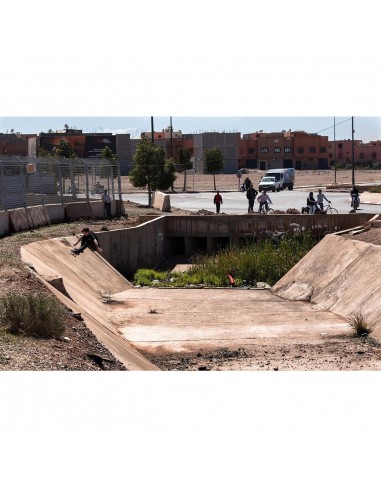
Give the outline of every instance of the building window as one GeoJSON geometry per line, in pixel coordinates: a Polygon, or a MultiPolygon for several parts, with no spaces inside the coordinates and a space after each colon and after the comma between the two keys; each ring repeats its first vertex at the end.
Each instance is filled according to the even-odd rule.
{"type": "Polygon", "coordinates": [[[304,153],[304,147],[298,147],[297,149],[297,153],[302,154],[304,153]]]}
{"type": "Polygon", "coordinates": [[[291,147],[285,147],[284,149],[284,153],[291,153],[291,147]]]}
{"type": "Polygon", "coordinates": [[[372,158],[375,159],[377,158],[377,153],[376,152],[372,152],[372,158]]]}
{"type": "Polygon", "coordinates": [[[364,152],[360,152],[360,158],[365,158],[365,156],[364,152]]]}
{"type": "Polygon", "coordinates": [[[326,153],[327,149],[326,151],[326,147],[320,147],[320,153],[326,153]]]}
{"type": "Polygon", "coordinates": [[[338,155],[338,159],[343,159],[343,153],[339,153],[338,155]]]}
{"type": "Polygon", "coordinates": [[[261,147],[261,153],[268,153],[268,147],[261,147]]]}
{"type": "Polygon", "coordinates": [[[275,152],[273,153],[281,153],[281,147],[274,147],[273,151],[275,152]]]}
{"type": "Polygon", "coordinates": [[[311,154],[312,153],[316,153],[316,147],[312,146],[311,146],[309,150],[311,154]]]}
{"type": "Polygon", "coordinates": [[[255,149],[253,148],[249,148],[248,151],[249,154],[254,154],[255,149]]]}
{"type": "Polygon", "coordinates": [[[342,149],[343,148],[343,144],[341,143],[339,143],[338,146],[339,149],[342,149]]]}

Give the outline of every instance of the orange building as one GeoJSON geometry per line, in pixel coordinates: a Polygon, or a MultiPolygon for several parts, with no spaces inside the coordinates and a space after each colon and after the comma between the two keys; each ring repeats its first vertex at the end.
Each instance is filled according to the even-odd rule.
{"type": "Polygon", "coordinates": [[[329,149],[329,160],[347,164],[352,163],[352,145],[354,149],[354,160],[355,164],[381,164],[381,140],[371,141],[368,143],[364,143],[360,140],[354,140],[352,144],[352,139],[347,139],[345,140],[337,140],[333,142],[330,142],[329,149]]]}
{"type": "Polygon", "coordinates": [[[261,131],[254,133],[242,135],[241,146],[239,153],[239,167],[257,168],[263,170],[278,168],[286,168],[293,167],[296,169],[328,169],[328,137],[315,134],[309,134],[303,131],[288,131],[265,133],[261,131]]]}

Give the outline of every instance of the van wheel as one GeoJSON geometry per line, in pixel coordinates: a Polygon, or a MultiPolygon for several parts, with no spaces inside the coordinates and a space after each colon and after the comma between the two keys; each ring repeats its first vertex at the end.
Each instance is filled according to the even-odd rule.
{"type": "Polygon", "coordinates": [[[289,185],[288,188],[289,190],[293,190],[293,185],[289,185]]]}
{"type": "Polygon", "coordinates": [[[279,192],[280,190],[279,186],[276,191],[279,192]]]}

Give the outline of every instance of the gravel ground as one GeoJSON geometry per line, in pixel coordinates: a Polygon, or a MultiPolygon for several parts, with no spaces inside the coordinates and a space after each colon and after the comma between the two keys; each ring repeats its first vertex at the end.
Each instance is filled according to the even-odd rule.
{"type": "MultiPolygon", "coordinates": [[[[223,347],[211,354],[206,350],[197,353],[178,356],[163,356],[156,359],[152,354],[148,357],[163,370],[320,370],[343,370],[381,369],[379,345],[370,337],[365,340],[347,336],[339,338],[322,338],[321,343],[289,340],[259,339],[249,345],[241,347],[223,347]]],[[[124,366],[103,346],[83,323],[66,310],[64,339],[40,339],[11,334],[0,326],[0,371],[48,371],[61,370],[66,371],[125,370],[124,366]]],[[[11,235],[0,238],[0,297],[9,292],[21,293],[38,292],[52,293],[22,264],[20,256],[20,246],[38,240],[79,234],[84,226],[88,226],[96,232],[106,228],[110,230],[137,225],[143,215],[166,214],[129,202],[125,202],[126,216],[109,220],[80,221],[54,225],[11,235]]],[[[319,171],[300,171],[298,175],[298,183],[305,182],[312,186],[319,186],[326,182],[332,182],[332,173],[319,171]]],[[[377,229],[356,236],[356,240],[363,240],[381,245],[381,230],[377,229]]],[[[208,176],[199,176],[199,191],[212,188],[212,178],[208,176]]],[[[237,177],[221,175],[216,180],[226,183],[226,188],[237,185],[237,177]]],[[[381,181],[381,172],[364,174],[368,181],[381,181]]],[[[189,212],[173,209],[170,214],[190,215],[189,212]]],[[[340,174],[343,183],[351,172],[345,171],[340,174]]]]}

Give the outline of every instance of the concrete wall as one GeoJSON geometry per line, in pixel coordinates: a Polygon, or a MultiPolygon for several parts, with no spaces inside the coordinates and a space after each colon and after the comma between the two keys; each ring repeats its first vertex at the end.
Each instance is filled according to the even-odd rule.
{"type": "Polygon", "coordinates": [[[369,323],[374,323],[374,335],[381,340],[381,247],[353,239],[348,236],[340,236],[332,234],[327,236],[316,246],[278,282],[272,287],[272,292],[283,298],[293,300],[310,300],[317,305],[318,310],[326,309],[346,317],[361,313],[369,323]]]}
{"type": "Polygon", "coordinates": [[[125,276],[130,277],[138,268],[154,268],[165,256],[165,217],[159,217],[149,222],[132,228],[101,232],[97,233],[104,257],[110,262],[112,266],[125,276]]]}
{"type": "Polygon", "coordinates": [[[354,214],[314,215],[293,215],[281,214],[261,215],[257,214],[241,216],[226,215],[212,216],[166,216],[166,232],[167,236],[218,237],[228,237],[232,238],[232,242],[239,238],[260,236],[267,231],[285,231],[289,230],[292,224],[298,224],[302,230],[307,229],[320,233],[320,231],[333,232],[343,230],[360,225],[374,216],[374,214],[363,214],[354,214]]]}
{"type": "Polygon", "coordinates": [[[9,212],[5,211],[0,211],[0,237],[9,233],[9,212]]]}
{"type": "Polygon", "coordinates": [[[65,205],[59,204],[49,204],[44,206],[47,215],[50,221],[50,223],[57,223],[64,222],[65,218],[65,205]]]}

